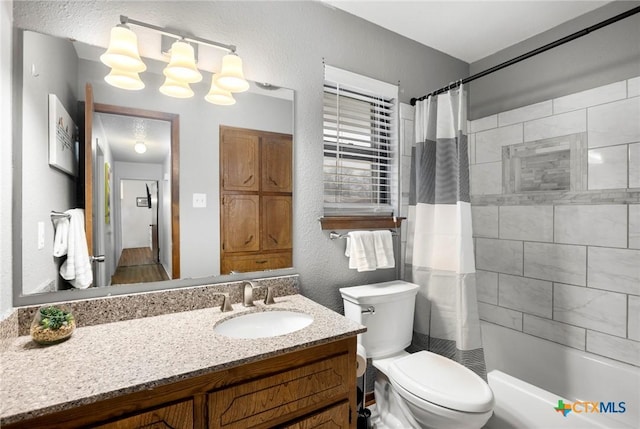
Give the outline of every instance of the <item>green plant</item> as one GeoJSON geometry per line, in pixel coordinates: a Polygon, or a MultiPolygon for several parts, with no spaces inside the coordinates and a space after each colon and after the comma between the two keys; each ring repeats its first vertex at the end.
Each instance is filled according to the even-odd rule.
{"type": "Polygon", "coordinates": [[[64,326],[69,325],[74,319],[72,314],[59,308],[54,306],[48,307],[43,307],[39,310],[41,318],[40,319],[40,326],[46,329],[57,330],[64,326]]]}

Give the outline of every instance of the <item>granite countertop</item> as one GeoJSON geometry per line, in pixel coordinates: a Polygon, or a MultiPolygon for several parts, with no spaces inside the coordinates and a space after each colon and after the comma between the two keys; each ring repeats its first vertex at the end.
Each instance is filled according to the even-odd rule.
{"type": "Polygon", "coordinates": [[[47,347],[35,344],[29,336],[22,336],[3,343],[0,394],[0,426],[22,420],[174,382],[192,377],[355,335],[365,331],[364,327],[300,295],[289,295],[276,298],[276,304],[267,306],[257,300],[255,308],[246,308],[239,304],[233,305],[234,312],[223,313],[217,307],[78,328],[67,342],[47,347]],[[282,336],[257,339],[235,339],[213,333],[215,322],[247,312],[266,309],[286,309],[307,313],[314,317],[313,323],[304,329],[282,336]]]}

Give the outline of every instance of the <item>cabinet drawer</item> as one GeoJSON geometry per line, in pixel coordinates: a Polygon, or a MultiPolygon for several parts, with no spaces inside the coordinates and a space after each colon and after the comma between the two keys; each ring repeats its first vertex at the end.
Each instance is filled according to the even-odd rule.
{"type": "Polygon", "coordinates": [[[239,272],[250,272],[282,268],[288,268],[292,266],[292,260],[291,251],[283,252],[264,254],[230,256],[223,255],[221,263],[221,274],[228,274],[232,271],[239,272]]]}
{"type": "Polygon", "coordinates": [[[194,428],[194,412],[193,401],[189,400],[142,413],[106,424],[92,427],[99,429],[131,429],[135,428],[156,429],[190,429],[194,428]]]}
{"type": "Polygon", "coordinates": [[[343,402],[320,412],[304,418],[293,423],[284,425],[281,429],[346,429],[350,427],[349,420],[349,402],[343,402]]]}
{"type": "Polygon", "coordinates": [[[323,408],[340,399],[348,400],[349,388],[348,354],[343,354],[332,358],[246,383],[231,387],[209,394],[209,427],[244,429],[254,427],[272,427],[323,408]]]}

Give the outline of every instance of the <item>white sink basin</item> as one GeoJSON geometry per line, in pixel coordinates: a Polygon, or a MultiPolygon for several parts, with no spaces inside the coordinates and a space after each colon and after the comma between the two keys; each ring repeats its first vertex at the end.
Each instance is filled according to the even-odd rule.
{"type": "Polygon", "coordinates": [[[313,317],[307,314],[298,312],[282,310],[274,310],[249,313],[221,321],[214,326],[214,332],[228,337],[237,338],[249,339],[271,337],[288,334],[304,328],[313,322],[313,317]]]}

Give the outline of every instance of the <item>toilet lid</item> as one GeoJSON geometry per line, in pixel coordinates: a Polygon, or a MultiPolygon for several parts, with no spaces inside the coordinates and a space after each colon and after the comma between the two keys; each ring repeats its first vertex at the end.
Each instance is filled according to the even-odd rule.
{"type": "Polygon", "coordinates": [[[476,374],[464,366],[442,356],[426,351],[421,351],[396,360],[390,366],[388,375],[391,381],[416,396],[424,400],[446,408],[466,412],[486,412],[493,408],[494,401],[493,394],[487,383],[476,374]]]}

